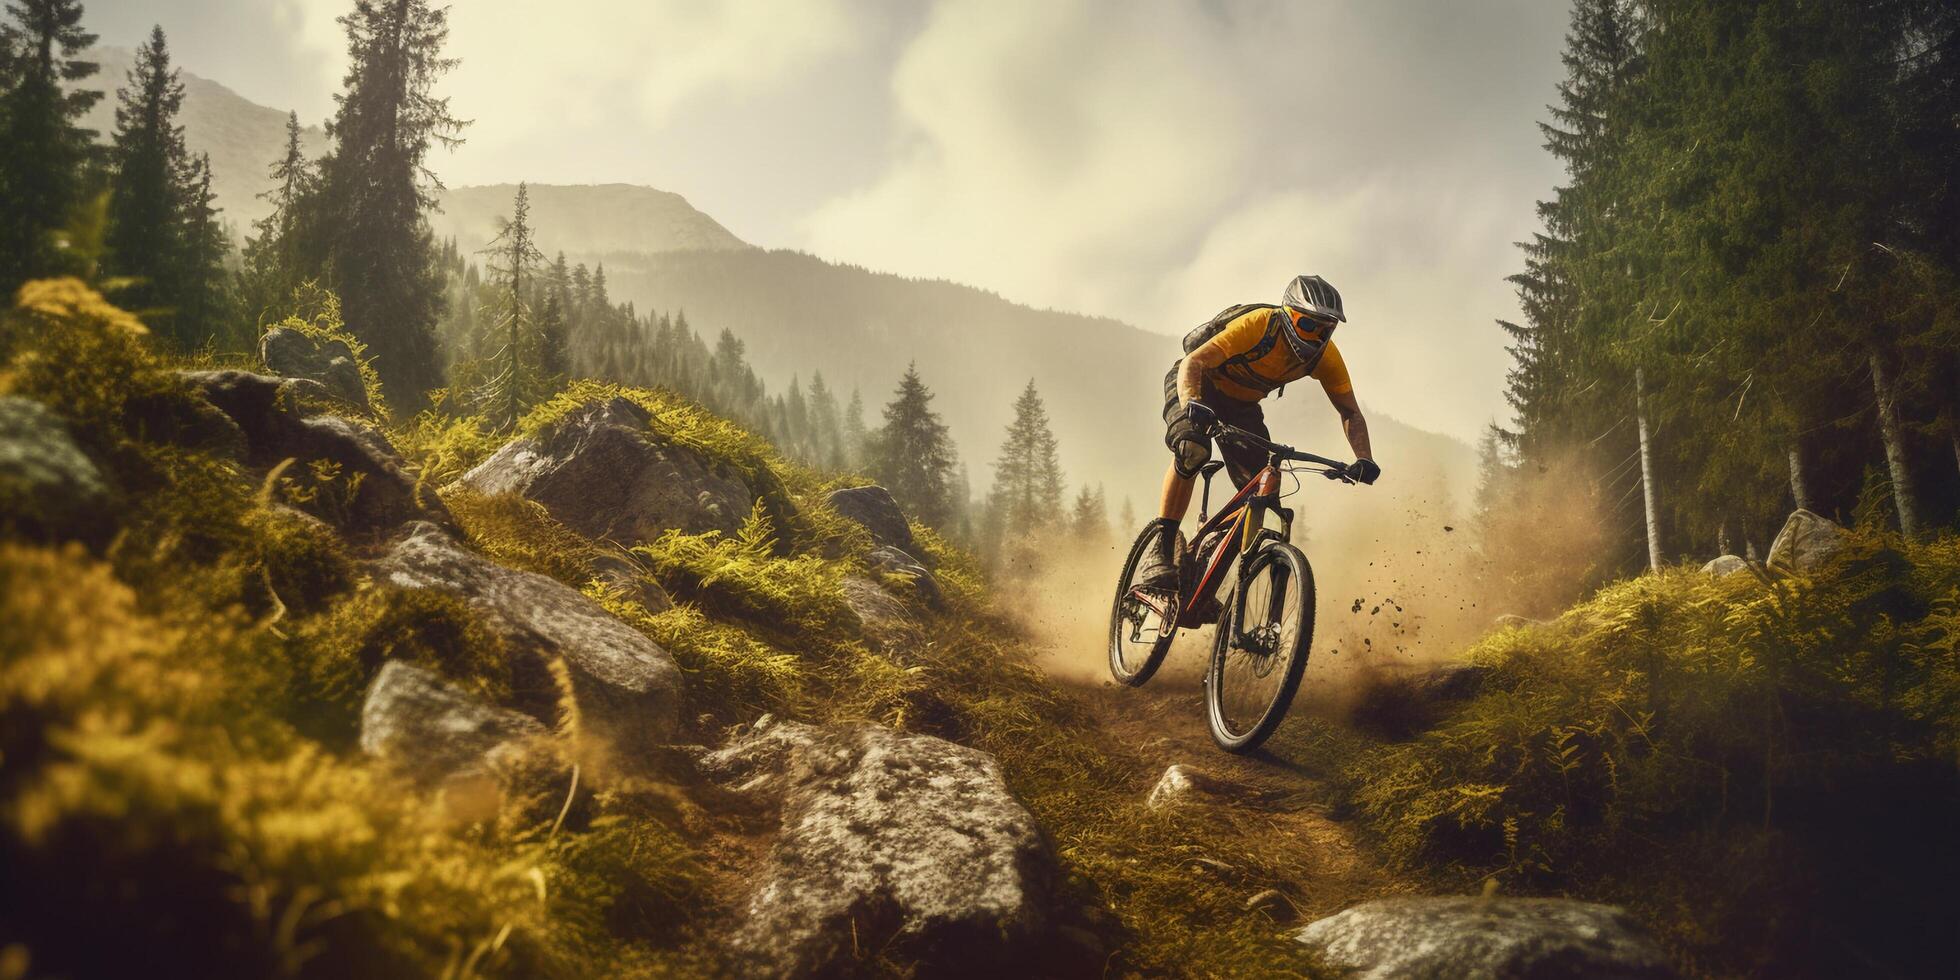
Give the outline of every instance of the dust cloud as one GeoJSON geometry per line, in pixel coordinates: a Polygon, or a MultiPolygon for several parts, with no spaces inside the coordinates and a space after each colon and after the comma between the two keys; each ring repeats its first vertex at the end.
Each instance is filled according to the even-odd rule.
{"type": "MultiPolygon", "coordinates": [[[[1291,540],[1305,552],[1314,571],[1317,591],[1315,638],[1299,702],[1311,711],[1340,714],[1358,691],[1382,677],[1457,658],[1504,613],[1516,611],[1492,588],[1507,579],[1493,573],[1470,523],[1470,474],[1424,463],[1417,456],[1375,486],[1349,486],[1304,473],[1283,483],[1284,504],[1297,512],[1291,540]]],[[[1037,638],[1041,665],[1058,680],[1094,684],[1107,682],[1106,631],[1115,582],[1136,529],[1122,529],[1107,542],[1054,548],[1038,567],[1004,568],[1001,603],[1037,638]]],[[[1182,632],[1160,677],[1172,684],[1196,683],[1210,654],[1211,630],[1182,632]]],[[[1214,504],[1225,500],[1222,484],[1214,494],[1214,504]]],[[[1195,527],[1195,501],[1185,531],[1195,527]]]]}

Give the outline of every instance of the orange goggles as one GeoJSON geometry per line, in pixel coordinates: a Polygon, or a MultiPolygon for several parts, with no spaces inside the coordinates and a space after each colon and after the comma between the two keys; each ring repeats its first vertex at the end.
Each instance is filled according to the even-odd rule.
{"type": "Polygon", "coordinates": [[[1304,333],[1309,332],[1324,334],[1329,332],[1336,326],[1338,321],[1320,316],[1288,305],[1285,310],[1292,317],[1294,330],[1304,333]]]}

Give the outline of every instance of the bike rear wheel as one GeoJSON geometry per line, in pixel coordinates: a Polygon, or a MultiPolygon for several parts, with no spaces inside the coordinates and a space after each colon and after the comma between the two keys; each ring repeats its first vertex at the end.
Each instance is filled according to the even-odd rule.
{"type": "Polygon", "coordinates": [[[1311,569],[1303,553],[1289,544],[1274,542],[1259,550],[1245,568],[1218,625],[1206,681],[1207,712],[1212,736],[1220,747],[1231,752],[1248,752],[1264,742],[1280,725],[1295,694],[1309,656],[1314,625],[1315,590],[1311,569]]]}
{"type": "Polygon", "coordinates": [[[1161,609],[1144,602],[1135,590],[1135,580],[1145,557],[1164,535],[1178,534],[1176,522],[1160,519],[1149,522],[1132,546],[1121,573],[1113,601],[1108,640],[1108,656],[1111,673],[1118,682],[1130,686],[1140,686],[1154,674],[1167,654],[1174,636],[1179,597],[1173,593],[1162,595],[1161,609]]]}

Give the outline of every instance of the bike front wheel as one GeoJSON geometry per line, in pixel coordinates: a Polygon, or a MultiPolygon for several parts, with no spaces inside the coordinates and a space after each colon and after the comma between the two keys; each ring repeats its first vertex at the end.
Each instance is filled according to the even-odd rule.
{"type": "Polygon", "coordinates": [[[1136,580],[1146,557],[1165,535],[1177,536],[1176,522],[1159,519],[1149,523],[1132,546],[1119,578],[1112,608],[1108,640],[1108,660],[1113,679],[1128,686],[1141,686],[1157,671],[1167,653],[1175,635],[1178,597],[1175,592],[1155,593],[1139,589],[1136,580]]]}
{"type": "Polygon", "coordinates": [[[1277,729],[1291,704],[1308,660],[1315,620],[1315,588],[1310,566],[1303,553],[1289,544],[1274,542],[1259,550],[1246,565],[1217,628],[1205,686],[1210,730],[1217,745],[1230,752],[1247,752],[1259,746],[1277,729]]]}

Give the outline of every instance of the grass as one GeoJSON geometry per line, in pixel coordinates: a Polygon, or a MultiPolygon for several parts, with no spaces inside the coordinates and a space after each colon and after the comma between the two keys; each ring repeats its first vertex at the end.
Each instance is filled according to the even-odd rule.
{"type": "MultiPolygon", "coordinates": [[[[34,283],[0,329],[0,392],[35,398],[66,419],[120,496],[117,536],[95,552],[17,531],[0,551],[0,948],[46,974],[173,972],[325,975],[712,975],[741,898],[740,828],[702,808],[710,796],[677,771],[652,780],[578,771],[568,738],[549,737],[499,770],[490,804],[407,783],[354,749],[361,692],[386,660],[415,661],[487,699],[511,692],[501,648],[463,603],[372,582],[359,551],[319,522],[281,505],[264,477],[146,417],[184,392],[136,322],[75,282],[34,283]]],[[[1960,758],[1960,543],[1909,545],[1865,536],[1831,570],[1810,578],[1706,578],[1685,569],[1612,586],[1549,625],[1493,633],[1470,653],[1493,672],[1481,695],[1403,741],[1377,741],[1323,724],[1290,726],[1280,736],[1317,765],[1390,861],[1439,889],[1579,894],[1623,902],[1660,927],[1685,964],[1710,972],[1915,969],[1955,859],[1935,847],[1960,814],[1953,769],[1960,758]]],[[[1312,888],[1314,856],[1280,840],[1267,814],[1224,805],[1151,812],[1142,801],[1159,771],[1036,668],[971,557],[918,527],[947,604],[919,614],[918,641],[889,646],[861,630],[839,591],[846,576],[871,575],[869,537],[823,502],[846,478],[789,464],[762,440],[672,394],[579,382],[528,414],[516,434],[538,434],[594,398],[629,397],[652,414],[651,431],[731,467],[759,490],[760,504],[738,534],[663,535],[632,556],[679,604],[657,613],[598,571],[622,555],[559,524],[533,502],[444,491],[469,544],[493,559],[576,587],[672,653],[686,674],[692,740],[769,712],[806,721],[871,720],[990,751],[1053,843],[1062,866],[1061,913],[1108,947],[1107,976],[1310,976],[1318,969],[1279,923],[1243,905],[1254,890],[1312,888]]],[[[389,434],[430,488],[445,487],[504,442],[481,418],[430,413],[391,423],[389,434]]],[[[907,963],[881,961],[874,974],[906,975],[907,963]]]]}
{"type": "Polygon", "coordinates": [[[1907,544],[1867,532],[1817,574],[1713,577],[1685,568],[1612,585],[1548,625],[1497,631],[1469,653],[1493,671],[1481,694],[1424,734],[1359,752],[1346,774],[1346,789],[1390,859],[1462,888],[1496,880],[1507,890],[1580,893],[1620,901],[1659,925],[1684,961],[1717,973],[1921,972],[1944,956],[1927,943],[1959,860],[1937,843],[1960,818],[1959,684],[1960,541],[1907,544]]]}
{"type": "MultiPolygon", "coordinates": [[[[421,663],[483,698],[508,699],[512,683],[501,647],[461,601],[372,582],[357,550],[320,522],[284,506],[266,477],[154,420],[159,398],[197,407],[135,321],[74,281],[31,284],[0,332],[0,392],[35,398],[66,419],[119,494],[119,536],[99,553],[31,536],[0,543],[0,859],[0,946],[39,973],[135,973],[167,962],[176,973],[334,975],[710,975],[720,969],[718,936],[732,919],[731,869],[710,858],[729,831],[694,803],[692,786],[573,773],[574,747],[552,738],[504,765],[492,803],[408,784],[355,749],[362,692],[385,661],[421,663]],[[117,943],[90,941],[106,927],[117,943]]],[[[852,481],[788,464],[763,441],[671,394],[579,382],[529,414],[516,433],[535,435],[594,398],[628,397],[650,411],[652,432],[729,466],[759,491],[757,508],[737,535],[667,535],[640,548],[638,558],[680,603],[658,614],[595,572],[614,546],[588,541],[527,501],[449,491],[445,499],[473,546],[498,561],[572,584],[672,652],[687,674],[690,703],[714,729],[771,712],[812,721],[870,719],[991,750],[1059,847],[1068,913],[1116,947],[1111,973],[1302,971],[1307,961],[1269,922],[1240,910],[1242,883],[1192,880],[1190,856],[1204,852],[1253,874],[1279,873],[1253,827],[1226,833],[1202,817],[1150,815],[1140,805],[1149,767],[1089,733],[1088,717],[1027,661],[1024,640],[990,610],[986,583],[971,559],[921,527],[949,608],[923,617],[920,643],[891,650],[863,634],[839,591],[846,575],[871,575],[869,536],[823,503],[827,492],[852,481]]],[[[444,487],[503,442],[482,419],[431,414],[392,423],[388,432],[429,487],[444,487]]]]}

